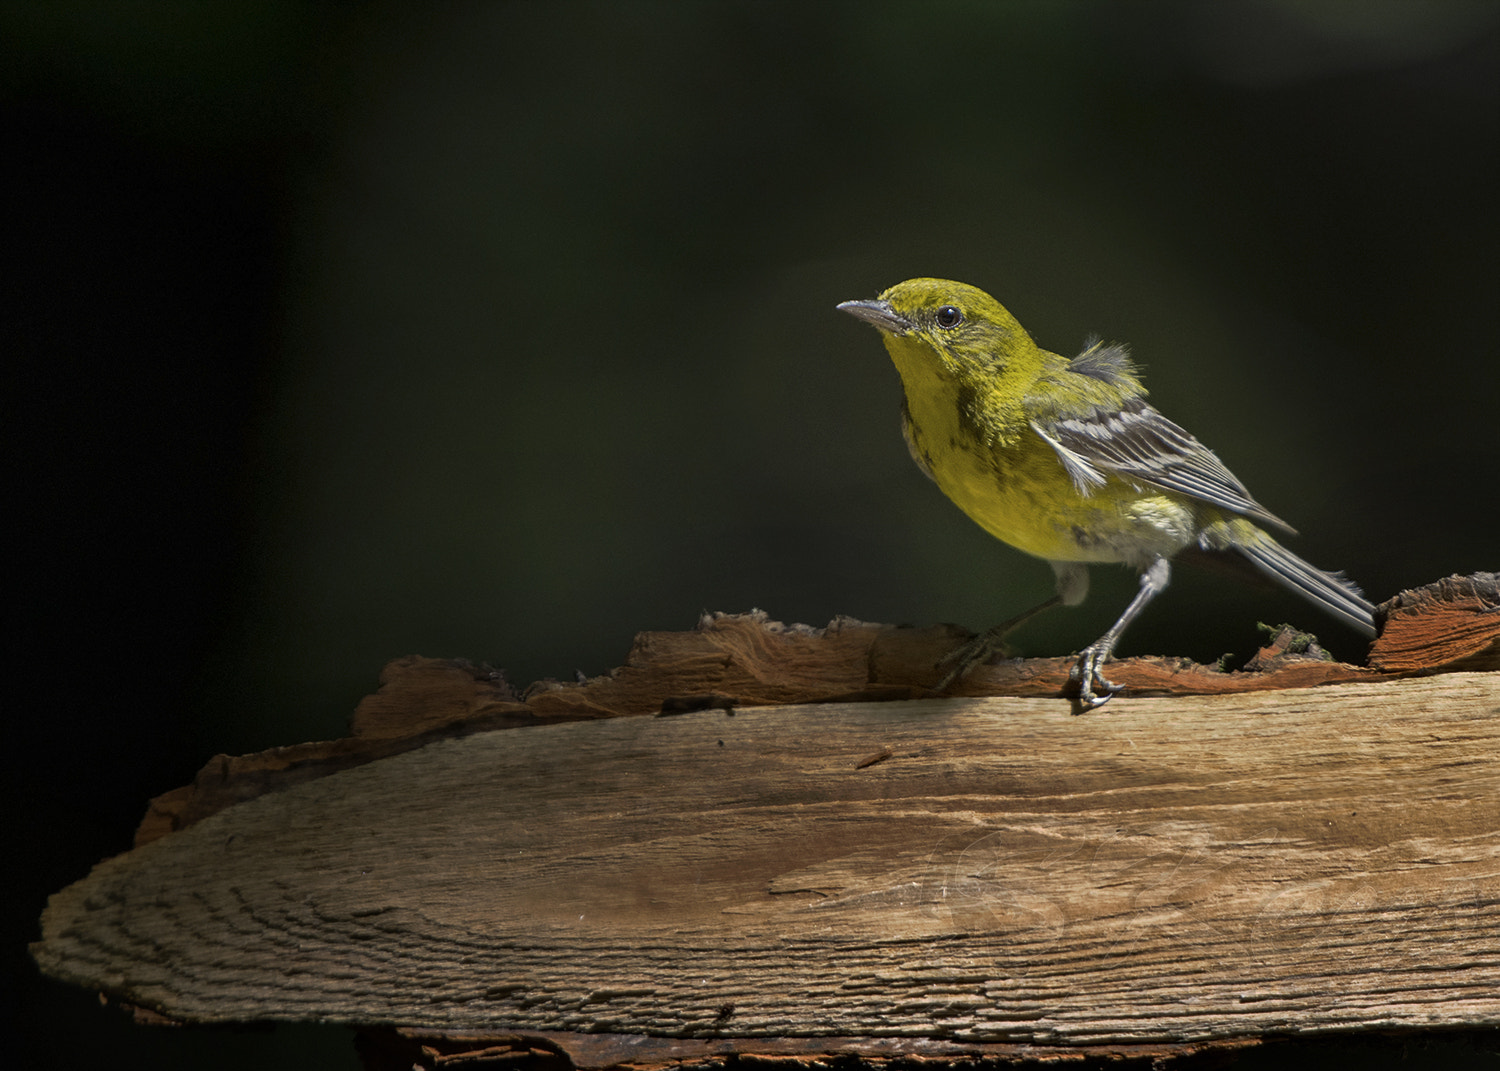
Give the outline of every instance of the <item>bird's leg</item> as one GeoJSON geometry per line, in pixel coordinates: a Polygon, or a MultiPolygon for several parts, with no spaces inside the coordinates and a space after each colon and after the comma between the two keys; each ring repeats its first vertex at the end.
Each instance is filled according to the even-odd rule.
{"type": "Polygon", "coordinates": [[[1003,639],[1007,634],[1041,613],[1063,602],[1063,596],[1059,594],[1051,597],[1037,606],[987,630],[950,652],[937,662],[938,667],[952,663],[956,663],[935,687],[939,691],[943,691],[968,674],[974,667],[1006,653],[1007,649],[1003,639]]]}
{"type": "Polygon", "coordinates": [[[1102,673],[1102,665],[1112,657],[1113,651],[1126,628],[1153,598],[1167,588],[1170,578],[1170,564],[1167,558],[1157,558],[1140,576],[1140,586],[1136,595],[1119,618],[1103,636],[1081,652],[1078,662],[1070,673],[1070,680],[1078,683],[1078,700],[1082,712],[1102,705],[1120,690],[1120,686],[1108,680],[1102,673]]]}

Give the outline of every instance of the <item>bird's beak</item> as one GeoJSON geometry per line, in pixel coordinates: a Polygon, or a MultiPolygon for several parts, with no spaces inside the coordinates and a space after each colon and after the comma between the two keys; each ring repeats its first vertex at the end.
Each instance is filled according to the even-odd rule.
{"type": "Polygon", "coordinates": [[[893,309],[889,302],[882,300],[852,300],[838,304],[837,308],[871,324],[883,331],[898,334],[903,334],[910,330],[912,324],[893,309]]]}

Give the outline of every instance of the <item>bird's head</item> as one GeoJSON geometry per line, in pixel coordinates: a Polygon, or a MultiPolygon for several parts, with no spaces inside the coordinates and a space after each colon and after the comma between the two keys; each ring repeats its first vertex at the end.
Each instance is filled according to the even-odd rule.
{"type": "Polygon", "coordinates": [[[926,373],[943,372],[961,379],[976,373],[993,376],[1005,373],[1016,360],[1038,353],[1034,342],[1010,313],[990,295],[973,286],[949,280],[918,278],[896,284],[874,299],[843,302],[836,307],[877,327],[903,376],[925,365],[926,373]]]}

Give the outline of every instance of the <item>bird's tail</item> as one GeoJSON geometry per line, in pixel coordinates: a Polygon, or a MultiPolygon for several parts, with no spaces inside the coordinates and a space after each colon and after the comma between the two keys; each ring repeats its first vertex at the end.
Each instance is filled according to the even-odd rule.
{"type": "Polygon", "coordinates": [[[1263,530],[1241,518],[1209,526],[1204,533],[1203,548],[1237,551],[1264,575],[1321,607],[1328,613],[1369,637],[1375,637],[1374,608],[1355,584],[1339,572],[1330,572],[1318,569],[1289,551],[1263,530]]]}

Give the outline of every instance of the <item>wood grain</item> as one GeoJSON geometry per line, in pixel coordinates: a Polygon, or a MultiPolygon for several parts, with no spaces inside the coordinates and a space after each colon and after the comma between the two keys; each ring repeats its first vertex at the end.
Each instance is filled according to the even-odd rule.
{"type": "Polygon", "coordinates": [[[239,803],[110,861],[51,899],[33,954],[47,973],[180,1018],[200,1022],[307,1019],[490,1033],[509,1030],[606,1031],[683,1037],[842,1036],[1071,1043],[1178,1041],[1355,1028],[1500,1024],[1500,674],[1458,674],[1241,695],[1123,699],[1080,719],[1063,700],[1004,698],[753,708],[554,724],[448,739],[239,803]]]}
{"type": "MultiPolygon", "coordinates": [[[[391,661],[381,673],[379,690],[359,703],[347,738],[296,744],[246,756],[214,756],[192,783],[154,798],[136,834],[140,846],[236,803],[446,738],[502,728],[530,727],[567,721],[765,705],[934,698],[939,659],[972,634],[954,627],[902,628],[839,617],[823,628],[776,622],[759,610],[744,614],[705,613],[691,632],[640,632],[622,666],[598,677],[570,683],[542,680],[517,693],[499,670],[464,660],[408,656],[391,661]]],[[[1371,669],[1337,663],[1305,645],[1310,637],[1285,627],[1238,672],[1175,658],[1143,657],[1111,662],[1109,674],[1130,696],[1219,694],[1286,689],[1427,673],[1500,670],[1500,578],[1493,572],[1439,580],[1386,601],[1376,613],[1382,631],[1370,650],[1371,669]]],[[[954,695],[1055,697],[1069,694],[1073,657],[1010,660],[977,669],[954,689],[954,695]]]]}
{"type": "Polygon", "coordinates": [[[1379,607],[1380,635],[1370,650],[1369,665],[1380,672],[1429,673],[1447,670],[1500,670],[1500,573],[1478,572],[1465,576],[1454,575],[1413,590],[1402,591],[1379,607]]]}

